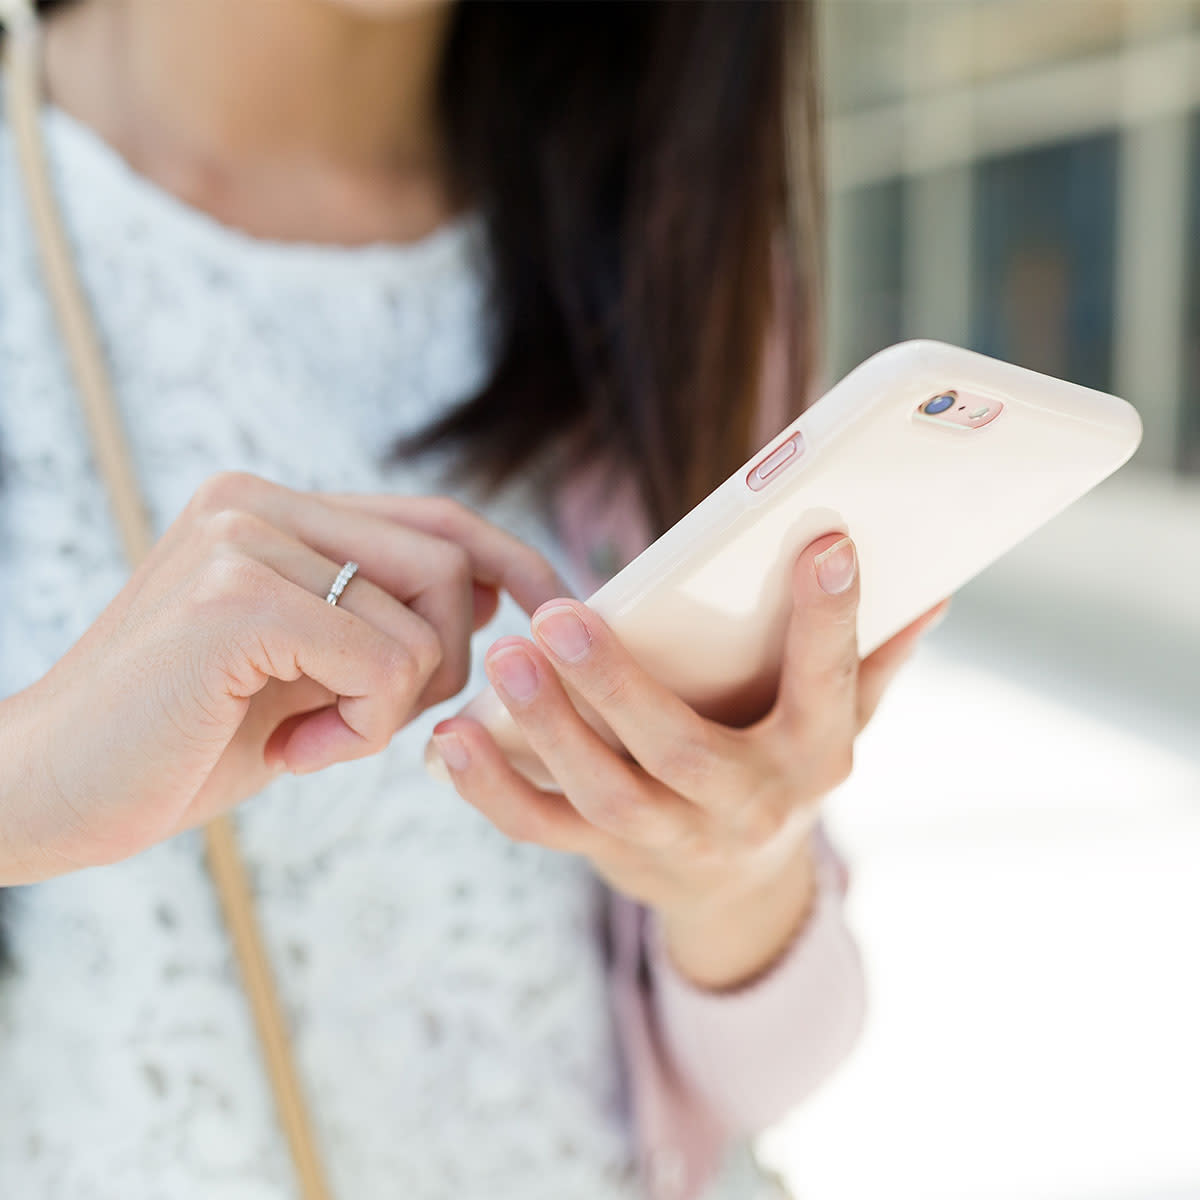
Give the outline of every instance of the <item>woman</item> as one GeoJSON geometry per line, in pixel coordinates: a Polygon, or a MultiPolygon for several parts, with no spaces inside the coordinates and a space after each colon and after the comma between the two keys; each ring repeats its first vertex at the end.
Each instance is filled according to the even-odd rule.
{"type": "Polygon", "coordinates": [[[820,798],[848,771],[854,737],[921,629],[920,623],[859,667],[853,641],[857,564],[848,538],[822,537],[795,564],[795,610],[778,703],[759,725],[734,731],[703,721],[641,674],[550,566],[584,590],[718,483],[807,392],[815,342],[815,154],[809,129],[790,195],[804,254],[788,252],[785,45],[811,107],[810,12],[770,4],[454,6],[391,0],[297,0],[229,6],[180,0],[83,0],[45,13],[45,130],[59,192],[159,541],[128,580],[41,280],[11,145],[0,140],[0,553],[13,580],[0,628],[0,884],[38,883],[8,896],[11,969],[0,987],[0,1195],[285,1198],[294,1186],[194,827],[248,798],[237,824],[335,1196],[689,1197],[746,1195],[744,1138],[806,1095],[845,1053],[858,1027],[862,981],[838,911],[839,870],[813,829],[820,798]],[[487,675],[560,780],[567,804],[524,786],[450,699],[487,675]],[[637,762],[622,761],[591,739],[565,700],[564,679],[592,699],[624,735],[637,762]],[[424,776],[419,751],[434,727],[462,801],[424,776]],[[335,605],[321,599],[345,560],[361,564],[335,605]]]}

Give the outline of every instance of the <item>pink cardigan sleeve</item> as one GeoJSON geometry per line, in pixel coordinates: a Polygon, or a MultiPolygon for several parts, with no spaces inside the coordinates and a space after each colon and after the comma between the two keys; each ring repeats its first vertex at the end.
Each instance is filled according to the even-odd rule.
{"type": "MultiPolygon", "coordinates": [[[[607,893],[611,1001],[620,1036],[646,1194],[653,1200],[695,1200],[711,1180],[730,1141],[762,1130],[812,1093],[850,1051],[862,1028],[866,988],[859,954],[843,917],[846,870],[821,830],[816,831],[817,898],[809,918],[781,959],[748,987],[715,993],[693,985],[676,970],[666,953],[654,913],[612,890],[607,893]]],[[[599,468],[573,478],[559,498],[559,524],[570,563],[587,594],[649,543],[649,531],[630,482],[615,488],[599,468]]],[[[764,361],[759,433],[764,443],[793,416],[782,339],[773,338],[764,361]]]]}
{"type": "Polygon", "coordinates": [[[674,969],[662,946],[654,913],[612,892],[609,896],[613,951],[610,978],[613,1009],[621,1034],[641,1162],[648,1194],[656,1200],[689,1200],[703,1192],[730,1140],[759,1132],[809,1096],[847,1055],[860,1033],[866,1003],[861,961],[842,914],[843,872],[827,843],[818,836],[818,896],[811,917],[781,960],[750,986],[729,992],[711,992],[694,986],[674,969]]]}
{"type": "MultiPolygon", "coordinates": [[[[861,961],[841,911],[847,872],[820,830],[816,833],[817,899],[810,917],[783,958],[748,987],[717,993],[694,986],[675,969],[664,949],[654,913],[611,890],[606,897],[611,950],[609,977],[612,1007],[619,1030],[646,1194],[654,1200],[693,1200],[715,1173],[730,1139],[756,1133],[804,1100],[834,1069],[855,1043],[864,1018],[865,990],[861,961]]],[[[649,540],[636,512],[632,494],[613,490],[599,473],[576,477],[562,497],[559,517],[565,545],[584,595],[649,540]]]]}
{"type": "Polygon", "coordinates": [[[756,1134],[805,1099],[847,1055],[861,1031],[866,1003],[860,956],[843,917],[844,871],[824,836],[815,834],[818,882],[816,904],[810,918],[782,959],[765,975],[741,990],[714,993],[693,985],[675,969],[665,951],[654,914],[646,914],[645,933],[652,988],[650,1003],[668,1055],[696,1095],[702,1098],[732,1134],[756,1134]]]}

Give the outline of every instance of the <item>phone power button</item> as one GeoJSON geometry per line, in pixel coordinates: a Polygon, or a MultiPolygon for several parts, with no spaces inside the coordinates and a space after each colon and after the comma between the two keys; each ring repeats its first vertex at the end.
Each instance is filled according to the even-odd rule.
{"type": "Polygon", "coordinates": [[[803,453],[803,437],[799,434],[795,434],[780,445],[752,468],[747,477],[748,486],[753,490],[760,490],[785,467],[803,453]]]}

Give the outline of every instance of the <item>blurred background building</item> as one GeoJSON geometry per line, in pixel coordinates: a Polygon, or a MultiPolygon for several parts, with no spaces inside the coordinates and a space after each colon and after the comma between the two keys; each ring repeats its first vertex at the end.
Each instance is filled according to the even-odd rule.
{"type": "Polygon", "coordinates": [[[862,1044],[843,1073],[763,1144],[805,1200],[1200,1200],[1200,4],[1193,0],[824,0],[823,52],[832,180],[830,377],[903,337],[935,336],[1128,397],[1143,415],[1145,444],[1131,465],[965,589],[862,738],[856,775],[829,803],[829,825],[852,865],[853,917],[871,975],[871,1017],[862,1044]]]}

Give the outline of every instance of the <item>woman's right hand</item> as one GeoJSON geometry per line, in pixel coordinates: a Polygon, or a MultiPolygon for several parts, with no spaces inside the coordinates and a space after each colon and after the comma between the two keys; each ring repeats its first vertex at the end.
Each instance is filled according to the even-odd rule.
{"type": "Polygon", "coordinates": [[[184,828],[203,822],[256,792],[281,771],[305,772],[377,752],[418,712],[460,691],[469,676],[469,635],[493,616],[502,588],[530,612],[548,599],[570,593],[543,556],[452,499],[298,492],[247,474],[225,472],[206,481],[91,628],[41,680],[0,704],[0,885],[21,883],[126,857],[184,828]],[[335,606],[324,598],[344,560],[361,565],[335,606]]]}

